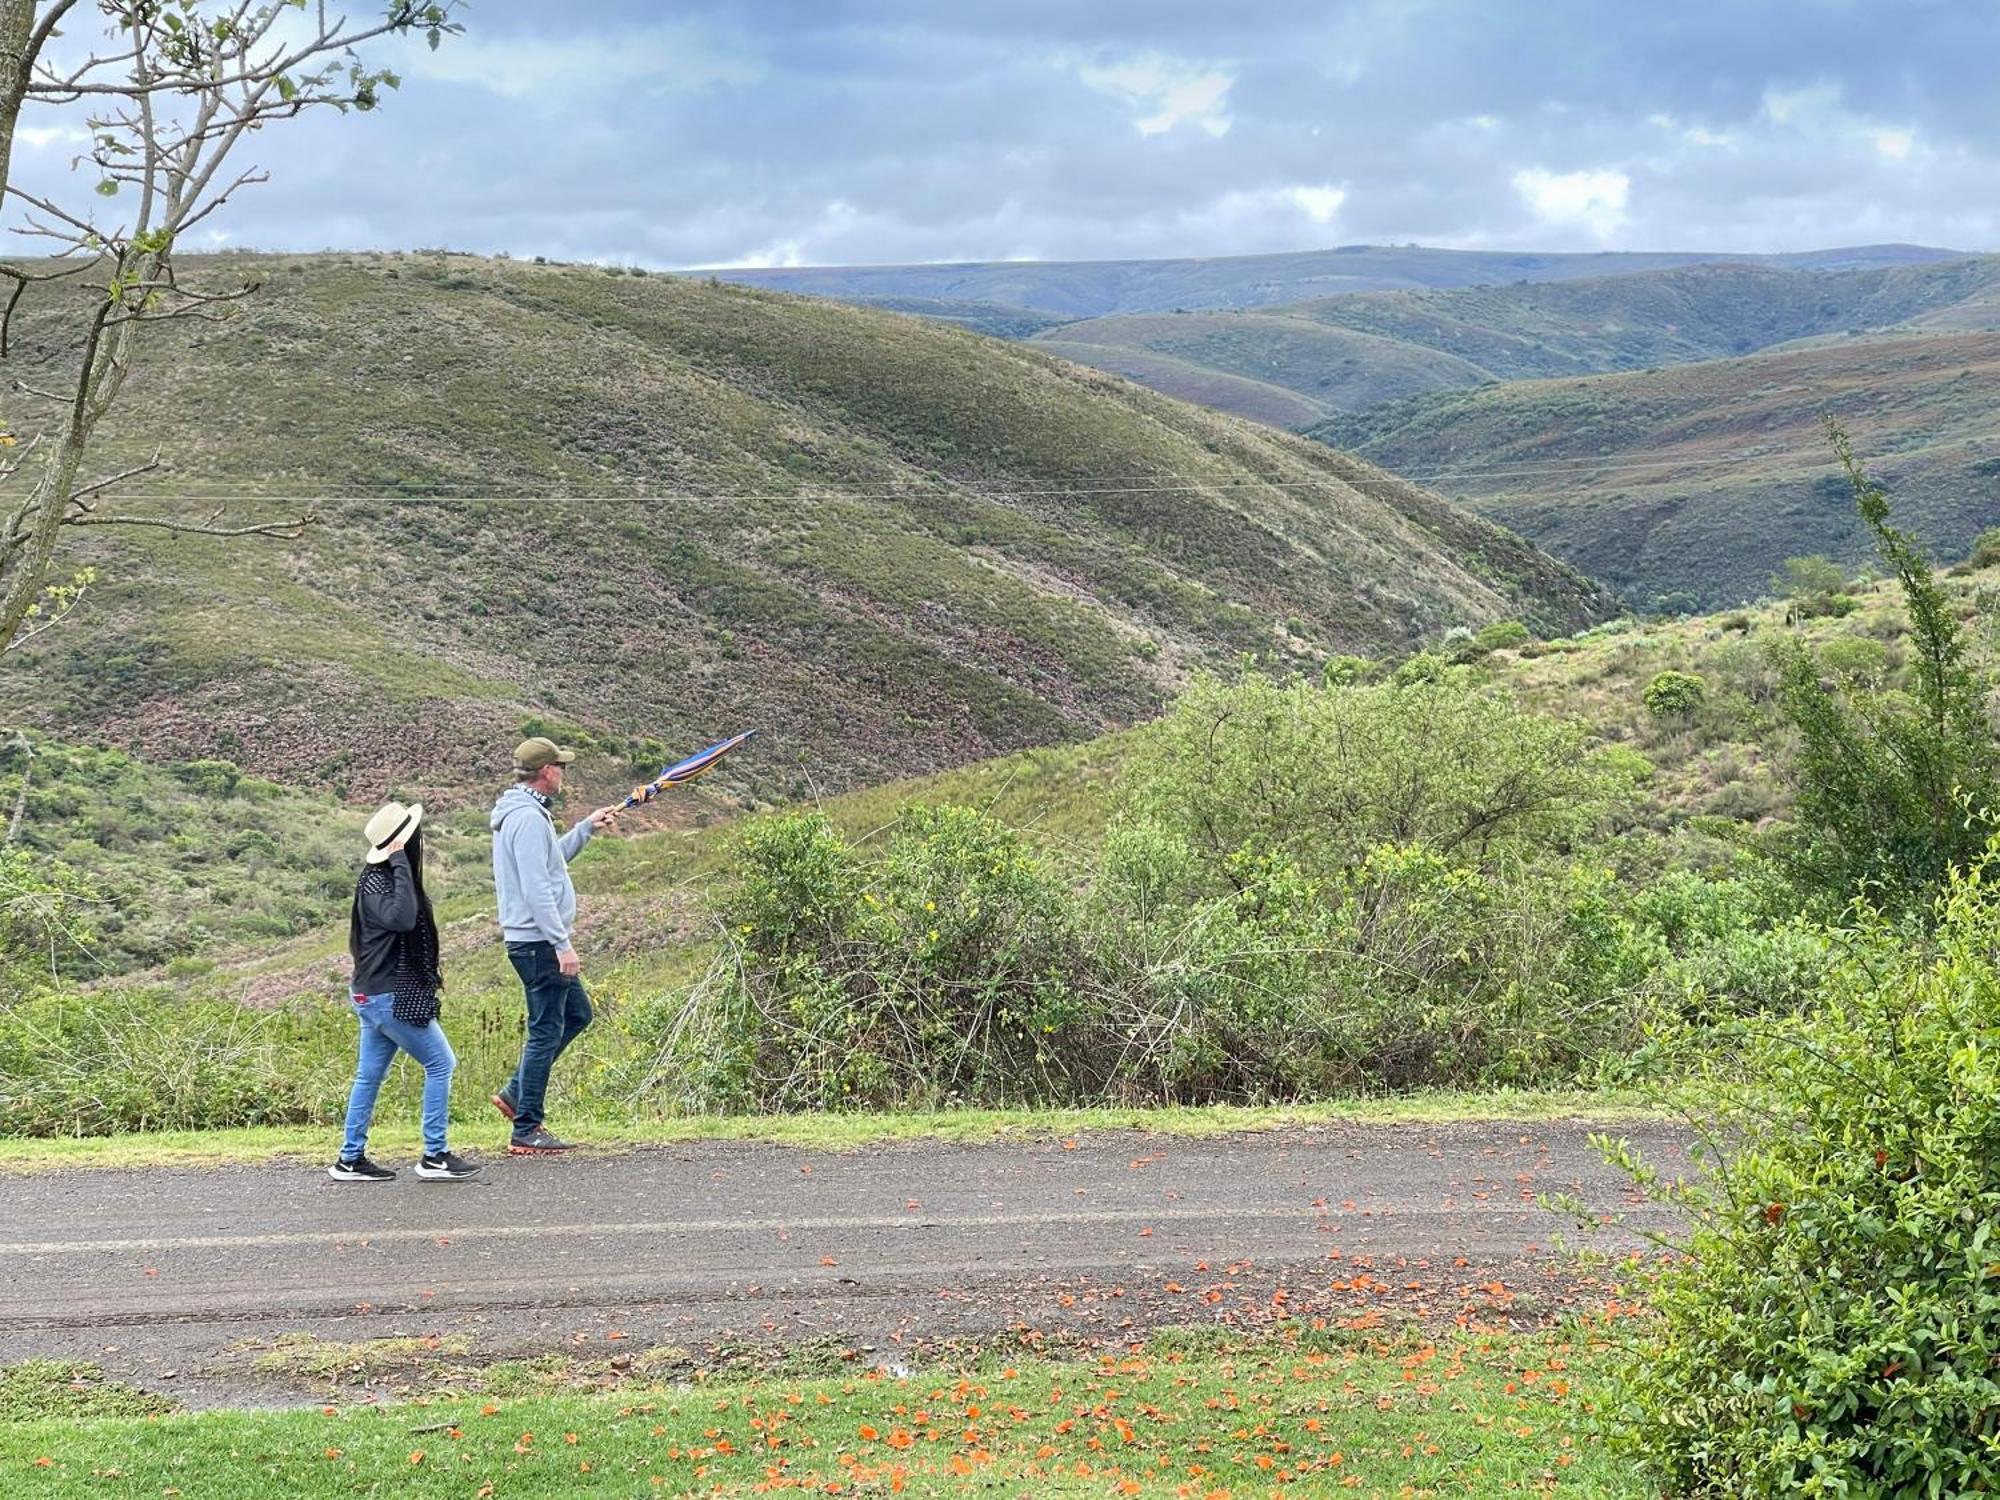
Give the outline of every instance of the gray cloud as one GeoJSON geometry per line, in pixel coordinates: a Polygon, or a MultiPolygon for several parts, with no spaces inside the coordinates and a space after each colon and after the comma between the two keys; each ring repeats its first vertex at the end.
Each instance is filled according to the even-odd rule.
{"type": "MultiPolygon", "coordinates": [[[[320,117],[269,130],[253,144],[274,178],[216,220],[229,243],[281,249],[428,245],[673,266],[787,260],[798,263],[1250,253],[1369,240],[1496,248],[1793,249],[1884,238],[2000,249],[2000,119],[1990,75],[2000,51],[2000,7],[1919,0],[1687,0],[1671,6],[1433,0],[1231,0],[963,0],[689,0],[670,14],[640,0],[556,8],[536,0],[475,0],[467,34],[433,57],[415,44],[382,54],[407,74],[404,89],[372,117],[320,117]]],[[[62,170],[74,146],[52,133],[16,158],[30,184],[88,190],[62,170]]],[[[25,122],[45,134],[76,122],[46,109],[25,122]]]]}

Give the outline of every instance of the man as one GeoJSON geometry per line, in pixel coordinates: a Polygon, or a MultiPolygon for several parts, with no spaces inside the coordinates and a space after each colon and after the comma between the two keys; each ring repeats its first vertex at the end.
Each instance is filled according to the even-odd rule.
{"type": "Polygon", "coordinates": [[[525,988],[527,1035],[516,1074],[491,1100],[512,1125],[509,1153],[520,1155],[560,1152],[570,1148],[544,1126],[544,1105],[550,1070],[558,1057],[592,1021],[592,1011],[580,977],[580,961],[572,938],[577,899],[567,867],[596,831],[613,825],[617,809],[598,808],[558,838],[552,807],[563,790],[565,769],[576,757],[546,738],[534,737],[522,742],[514,751],[515,783],[501,794],[492,810],[493,864],[499,916],[510,960],[525,988]]]}

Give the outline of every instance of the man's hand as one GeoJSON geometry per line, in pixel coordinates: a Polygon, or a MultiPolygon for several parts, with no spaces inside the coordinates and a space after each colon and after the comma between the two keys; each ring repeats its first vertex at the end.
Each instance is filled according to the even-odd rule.
{"type": "Polygon", "coordinates": [[[575,978],[580,972],[580,958],[573,946],[559,952],[557,956],[559,971],[563,977],[575,978]]]}
{"type": "Polygon", "coordinates": [[[589,813],[588,820],[594,830],[604,830],[613,827],[621,809],[615,806],[604,806],[589,813]]]}

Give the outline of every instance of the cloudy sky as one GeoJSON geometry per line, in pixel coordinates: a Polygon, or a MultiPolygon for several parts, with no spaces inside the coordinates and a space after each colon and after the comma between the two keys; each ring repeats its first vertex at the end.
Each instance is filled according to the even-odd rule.
{"type": "MultiPolygon", "coordinates": [[[[433,54],[413,42],[374,49],[406,82],[374,116],[316,118],[267,130],[247,156],[273,175],[212,224],[223,243],[285,249],[431,246],[669,267],[1213,255],[1408,241],[1461,248],[1787,250],[1890,240],[2000,250],[2000,3],[1987,0],[578,0],[472,0],[465,33],[433,54]]],[[[71,118],[47,108],[24,117],[17,180],[85,194],[95,174],[69,177],[71,118]]]]}

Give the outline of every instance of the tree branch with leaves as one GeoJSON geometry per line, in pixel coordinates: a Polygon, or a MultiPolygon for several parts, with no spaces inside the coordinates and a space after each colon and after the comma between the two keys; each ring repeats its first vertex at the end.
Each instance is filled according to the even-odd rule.
{"type": "Polygon", "coordinates": [[[0,206],[16,210],[11,233],[47,254],[0,264],[0,361],[22,300],[55,283],[75,280],[91,288],[66,382],[54,389],[11,379],[10,409],[24,399],[39,413],[33,421],[0,421],[0,652],[15,640],[46,596],[59,538],[66,526],[138,525],[210,536],[297,537],[317,519],[309,509],[275,521],[236,522],[218,512],[193,520],[106,507],[105,493],[160,467],[160,460],[101,475],[87,472],[92,440],[126,382],[148,325],[177,320],[215,320],[257,291],[256,282],[202,286],[182,279],[174,256],[185,235],[267,174],[239,159],[248,136],[315,109],[370,111],[401,81],[392,70],[366,64],[355,48],[381,37],[421,32],[433,47],[458,30],[458,0],[395,0],[363,25],[323,0],[0,0],[0,206]],[[69,196],[23,189],[9,175],[13,138],[23,112],[32,106],[80,113],[90,144],[77,163],[93,169],[89,191],[69,196]],[[93,18],[104,41],[98,49],[57,57],[56,39],[93,18]]]}

